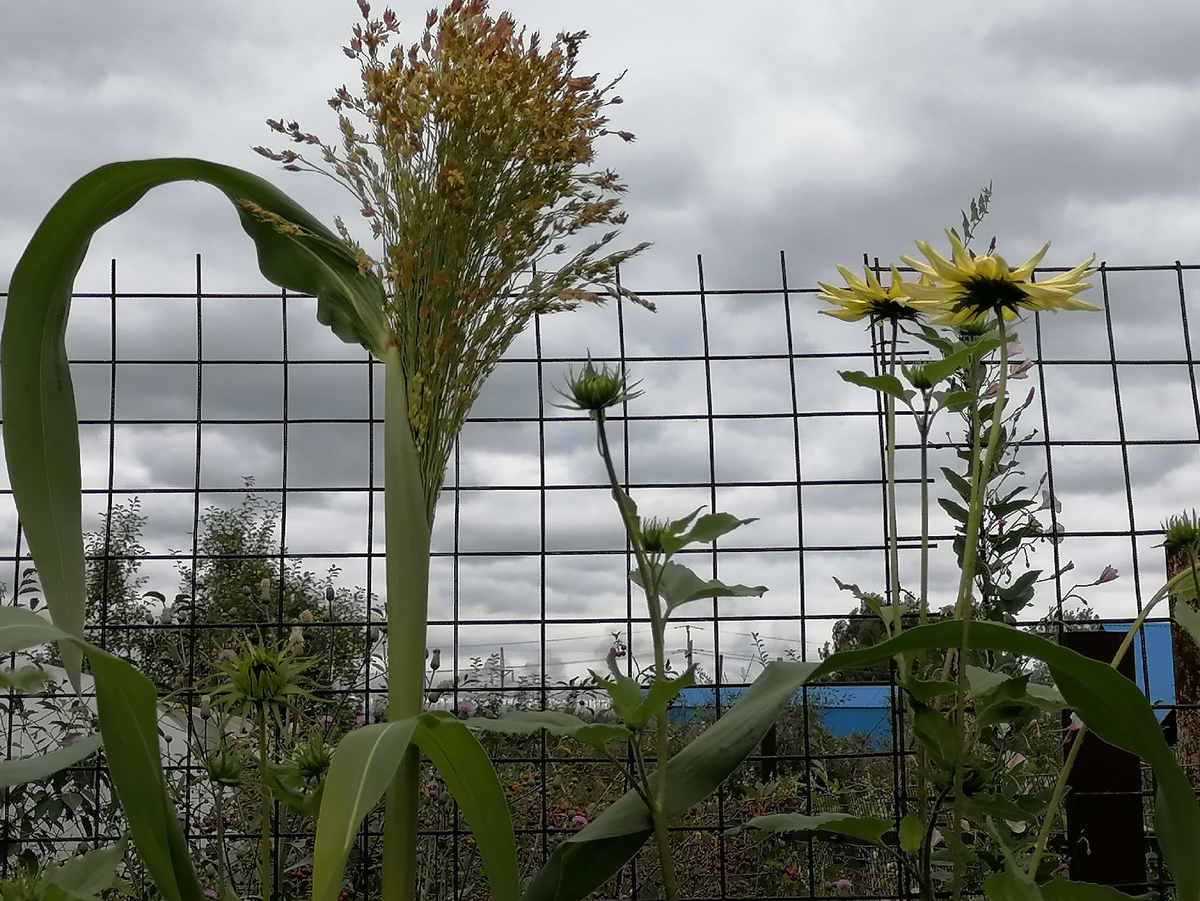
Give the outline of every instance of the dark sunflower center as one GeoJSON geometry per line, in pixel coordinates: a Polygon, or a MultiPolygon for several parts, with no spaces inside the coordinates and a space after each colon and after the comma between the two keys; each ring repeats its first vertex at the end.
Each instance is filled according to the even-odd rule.
{"type": "Polygon", "coordinates": [[[871,317],[873,322],[890,321],[915,320],[918,314],[913,308],[899,301],[893,299],[873,300],[871,317]]]}
{"type": "Polygon", "coordinates": [[[1006,308],[1015,310],[1029,299],[1016,282],[1008,280],[983,277],[978,276],[963,281],[965,292],[955,305],[955,311],[973,311],[980,315],[990,311],[998,311],[1006,308]]]}

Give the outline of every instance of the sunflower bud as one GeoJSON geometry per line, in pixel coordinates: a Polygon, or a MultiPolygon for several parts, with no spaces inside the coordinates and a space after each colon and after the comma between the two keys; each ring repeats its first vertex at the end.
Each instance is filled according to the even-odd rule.
{"type": "Polygon", "coordinates": [[[436,672],[441,666],[441,649],[433,649],[431,658],[429,664],[430,671],[436,672]]]}
{"type": "Polygon", "coordinates": [[[212,717],[212,710],[213,700],[211,694],[206,694],[201,697],[199,708],[199,712],[202,719],[207,720],[212,717]]]}
{"type": "Polygon", "coordinates": [[[226,787],[236,787],[241,784],[245,763],[240,754],[235,750],[228,748],[223,748],[204,758],[203,764],[210,780],[219,785],[226,787]]]}
{"type": "Polygon", "coordinates": [[[1194,509],[1191,514],[1183,513],[1169,518],[1162,526],[1164,533],[1164,546],[1168,552],[1175,551],[1182,551],[1191,556],[1200,552],[1200,517],[1194,509]]]}
{"type": "Polygon", "coordinates": [[[568,374],[566,391],[559,390],[560,394],[570,402],[564,408],[588,412],[594,415],[604,410],[639,396],[641,392],[636,392],[628,385],[624,373],[619,369],[602,365],[598,368],[589,360],[577,376],[573,371],[568,374]]]}
{"type": "Polygon", "coordinates": [[[314,738],[297,745],[292,754],[292,760],[298,772],[307,780],[316,781],[324,777],[332,762],[332,749],[322,741],[314,738]]]}
{"type": "Polygon", "coordinates": [[[904,375],[912,386],[922,392],[930,390],[934,387],[935,382],[929,373],[927,365],[917,365],[910,368],[905,366],[903,369],[904,375]]]}
{"type": "Polygon", "coordinates": [[[644,549],[650,553],[663,553],[663,539],[669,532],[671,523],[667,520],[659,518],[642,518],[638,523],[644,549]]]}

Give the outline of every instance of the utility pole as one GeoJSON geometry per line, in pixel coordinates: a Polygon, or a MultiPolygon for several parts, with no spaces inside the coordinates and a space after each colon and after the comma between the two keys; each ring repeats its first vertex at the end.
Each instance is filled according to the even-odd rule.
{"type": "Polygon", "coordinates": [[[686,658],[689,669],[693,664],[694,647],[691,635],[691,625],[689,624],[685,626],[687,638],[686,645],[686,658]]]}
{"type": "Polygon", "coordinates": [[[505,665],[505,652],[503,647],[500,647],[499,652],[499,674],[501,691],[503,691],[505,687],[505,680],[506,676],[505,665]]]}

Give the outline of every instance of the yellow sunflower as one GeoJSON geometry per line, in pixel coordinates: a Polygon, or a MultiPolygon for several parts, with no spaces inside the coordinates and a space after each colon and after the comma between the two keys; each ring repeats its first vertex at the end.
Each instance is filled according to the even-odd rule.
{"type": "Polygon", "coordinates": [[[1094,257],[1070,270],[1036,282],[1030,281],[1034,268],[1049,249],[1049,241],[1021,266],[1012,269],[1003,257],[996,254],[972,257],[955,234],[947,232],[952,248],[951,260],[945,259],[926,242],[918,240],[917,245],[927,262],[904,256],[903,260],[924,277],[916,283],[904,283],[901,288],[911,299],[939,304],[944,311],[936,322],[956,325],[982,318],[991,313],[1013,320],[1022,310],[1098,310],[1102,308],[1074,296],[1091,286],[1083,280],[1096,271],[1091,268],[1094,257]]]}
{"type": "Polygon", "coordinates": [[[865,280],[858,277],[849,269],[839,264],[837,268],[847,282],[847,287],[839,287],[818,281],[821,290],[814,296],[834,304],[834,308],[820,310],[820,312],[845,321],[857,321],[869,317],[871,322],[913,320],[923,313],[942,312],[943,300],[928,301],[914,298],[908,290],[912,284],[904,282],[895,267],[891,268],[892,279],[890,287],[885,288],[869,267],[864,266],[865,280]]]}

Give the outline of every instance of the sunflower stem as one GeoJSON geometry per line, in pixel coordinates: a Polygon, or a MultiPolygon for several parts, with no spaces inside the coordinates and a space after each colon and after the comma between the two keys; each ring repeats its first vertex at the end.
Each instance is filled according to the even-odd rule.
{"type": "MultiPolygon", "coordinates": [[[[895,397],[885,393],[886,467],[886,482],[888,513],[889,590],[891,603],[896,606],[895,634],[899,635],[903,631],[898,564],[898,516],[896,506],[896,420],[895,397]]],[[[893,318],[891,332],[890,353],[887,366],[887,373],[894,377],[896,373],[898,352],[898,322],[893,318]]]]}
{"type": "Polygon", "coordinates": [[[957,609],[956,613],[962,624],[960,644],[958,650],[955,724],[957,737],[954,774],[953,829],[955,848],[952,894],[955,901],[961,898],[965,865],[962,843],[962,826],[964,765],[967,747],[966,709],[967,705],[967,677],[966,659],[969,646],[969,629],[972,616],[972,591],[975,566],[978,558],[978,545],[987,486],[997,450],[1002,426],[1008,366],[1008,342],[1002,310],[997,316],[1000,342],[999,369],[986,450],[975,476],[965,538],[957,609]]]}
{"type": "MultiPolygon", "coordinates": [[[[390,345],[385,352],[384,431],[384,511],[387,605],[387,719],[394,722],[421,714],[424,696],[431,518],[421,477],[420,465],[409,422],[407,388],[397,347],[390,345]]],[[[398,772],[385,793],[382,882],[382,901],[408,901],[416,898],[420,756],[417,747],[410,745],[401,761],[398,772]]]]}
{"type": "MultiPolygon", "coordinates": [[[[636,563],[646,595],[653,644],[655,680],[665,678],[665,629],[653,566],[645,548],[633,511],[618,499],[622,488],[617,476],[605,428],[605,411],[601,409],[594,411],[597,427],[597,447],[602,458],[636,563]]],[[[670,754],[669,726],[665,711],[656,717],[655,738],[657,764],[653,785],[643,766],[642,771],[645,795],[652,821],[666,901],[678,901],[679,896],[670,840],[668,817],[665,810],[668,766],[670,754]]]]}
{"type": "Polygon", "coordinates": [[[271,901],[273,894],[272,863],[272,804],[267,772],[269,758],[266,717],[264,705],[258,705],[258,742],[261,803],[260,846],[260,889],[262,901],[271,901]]]}

